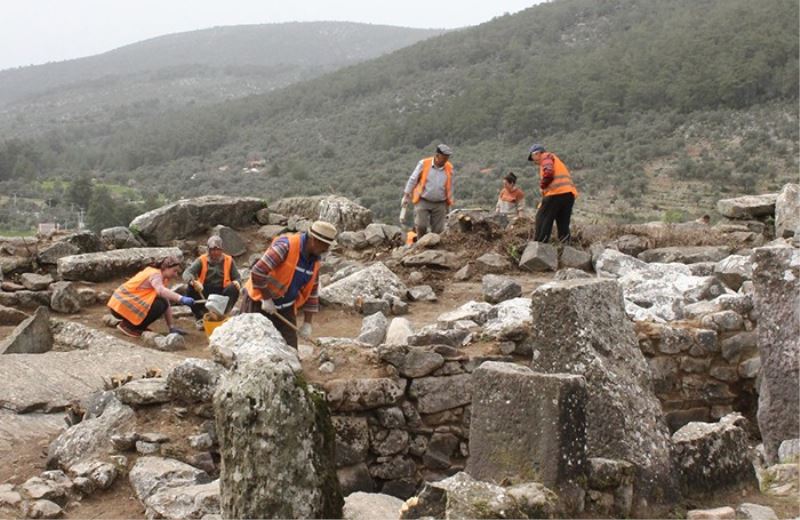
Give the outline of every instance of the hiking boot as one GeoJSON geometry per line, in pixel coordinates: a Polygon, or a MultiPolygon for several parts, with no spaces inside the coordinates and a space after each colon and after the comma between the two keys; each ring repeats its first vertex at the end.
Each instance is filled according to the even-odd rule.
{"type": "Polygon", "coordinates": [[[127,324],[127,323],[123,321],[118,324],[116,328],[121,332],[126,335],[130,337],[137,338],[141,337],[142,331],[134,328],[127,324]]]}

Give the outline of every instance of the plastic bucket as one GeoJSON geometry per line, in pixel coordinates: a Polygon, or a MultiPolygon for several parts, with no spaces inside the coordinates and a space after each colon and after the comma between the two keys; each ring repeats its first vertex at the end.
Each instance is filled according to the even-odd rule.
{"type": "Polygon", "coordinates": [[[217,321],[215,320],[210,320],[206,314],[203,318],[203,326],[207,337],[209,337],[215,329],[224,323],[230,318],[226,317],[222,320],[217,321]]]}

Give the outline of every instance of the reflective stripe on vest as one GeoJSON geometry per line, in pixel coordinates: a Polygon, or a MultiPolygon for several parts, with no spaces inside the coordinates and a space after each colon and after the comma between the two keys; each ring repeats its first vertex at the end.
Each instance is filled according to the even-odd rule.
{"type": "MultiPolygon", "coordinates": [[[[315,262],[313,271],[309,272],[298,266],[302,245],[302,238],[301,234],[288,235],[289,247],[285,260],[270,273],[266,277],[269,291],[274,298],[280,298],[286,293],[291,284],[295,272],[299,271],[312,275],[308,283],[299,291],[298,296],[294,302],[295,311],[302,307],[310,295],[316,281],[320,265],[320,261],[315,262]]],[[[250,298],[255,301],[260,301],[264,298],[261,290],[252,286],[252,277],[248,277],[245,287],[250,298]]],[[[283,304],[281,308],[292,305],[288,302],[283,304]]]]}
{"type": "MultiPolygon", "coordinates": [[[[552,182],[541,192],[544,197],[568,193],[572,193],[577,199],[578,193],[576,187],[572,181],[569,171],[562,161],[554,153],[547,153],[553,160],[554,176],[552,182]]],[[[544,179],[544,168],[540,163],[540,179],[544,179]]]]}
{"type": "Polygon", "coordinates": [[[156,289],[151,287],[147,288],[139,287],[154,274],[161,273],[159,269],[148,267],[137,274],[116,289],[109,300],[107,306],[132,324],[137,325],[141,324],[149,311],[157,295],[156,289]]]}
{"type": "MultiPolygon", "coordinates": [[[[421,196],[427,181],[428,174],[433,164],[434,158],[430,157],[423,160],[423,166],[417,184],[412,193],[412,203],[417,204],[421,198],[421,196]]],[[[446,175],[445,190],[445,196],[448,205],[452,206],[454,202],[452,196],[452,165],[448,160],[443,167],[446,175]]]]}
{"type": "MultiPolygon", "coordinates": [[[[227,287],[231,282],[230,274],[233,261],[231,255],[223,254],[223,288],[227,287]]],[[[197,279],[201,284],[205,284],[208,268],[208,254],[204,254],[199,257],[201,264],[201,269],[197,279]]]]}

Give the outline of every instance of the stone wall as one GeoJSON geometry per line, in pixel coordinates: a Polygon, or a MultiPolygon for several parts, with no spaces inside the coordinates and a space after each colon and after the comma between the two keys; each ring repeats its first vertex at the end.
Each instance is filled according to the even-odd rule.
{"type": "Polygon", "coordinates": [[[344,494],[356,491],[375,491],[406,498],[413,495],[422,481],[438,480],[464,469],[468,455],[473,370],[485,360],[512,361],[508,356],[470,358],[451,346],[409,347],[380,347],[380,357],[394,377],[366,379],[333,380],[324,384],[336,432],[337,467],[344,494]]]}
{"type": "Polygon", "coordinates": [[[757,404],[756,377],[760,368],[754,325],[747,320],[737,320],[733,317],[731,327],[703,328],[696,323],[680,322],[665,324],[638,322],[636,328],[640,348],[644,354],[650,367],[655,392],[662,404],[668,425],[673,432],[691,421],[715,421],[733,411],[739,411],[754,424],[757,404]]]}

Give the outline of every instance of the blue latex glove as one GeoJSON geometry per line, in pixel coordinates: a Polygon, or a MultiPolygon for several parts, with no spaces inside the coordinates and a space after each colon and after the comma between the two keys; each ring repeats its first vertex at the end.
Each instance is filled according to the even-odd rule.
{"type": "Polygon", "coordinates": [[[178,335],[184,336],[188,334],[186,331],[178,327],[172,327],[169,329],[170,333],[180,334],[178,335]]]}
{"type": "Polygon", "coordinates": [[[180,304],[188,306],[192,306],[195,304],[195,300],[193,298],[186,296],[181,296],[180,300],[180,304]]]}

